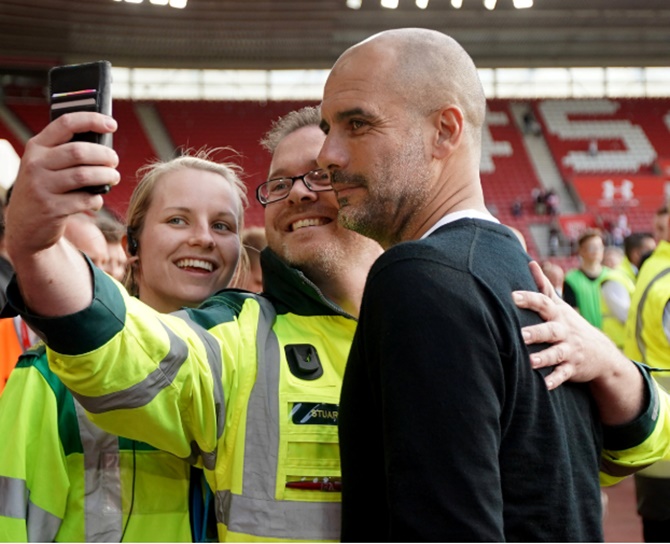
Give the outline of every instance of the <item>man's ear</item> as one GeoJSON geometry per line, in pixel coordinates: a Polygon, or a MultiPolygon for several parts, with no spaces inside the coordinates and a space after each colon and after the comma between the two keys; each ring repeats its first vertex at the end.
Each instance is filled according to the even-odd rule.
{"type": "Polygon", "coordinates": [[[464,116],[462,110],[454,104],[443,108],[436,113],[435,121],[436,135],[433,148],[433,154],[435,158],[443,158],[452,153],[455,148],[459,145],[463,136],[464,124],[464,116]]]}

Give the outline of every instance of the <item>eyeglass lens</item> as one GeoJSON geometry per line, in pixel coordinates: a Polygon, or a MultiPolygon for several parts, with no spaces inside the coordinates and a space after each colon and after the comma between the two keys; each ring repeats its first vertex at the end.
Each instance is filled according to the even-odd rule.
{"type": "Polygon", "coordinates": [[[263,197],[267,202],[271,202],[285,198],[289,194],[294,183],[299,179],[302,179],[308,189],[315,192],[324,191],[332,189],[330,181],[330,176],[328,172],[324,170],[318,169],[299,176],[280,178],[268,181],[262,186],[261,193],[263,197]]]}

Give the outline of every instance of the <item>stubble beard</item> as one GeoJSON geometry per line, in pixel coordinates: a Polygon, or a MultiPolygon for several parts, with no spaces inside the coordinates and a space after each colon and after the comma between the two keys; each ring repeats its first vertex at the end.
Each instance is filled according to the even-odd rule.
{"type": "MultiPolygon", "coordinates": [[[[376,180],[371,183],[367,177],[360,175],[351,176],[359,185],[367,190],[368,194],[366,198],[357,204],[349,203],[347,196],[338,200],[340,205],[338,221],[346,228],[376,241],[386,248],[404,240],[411,228],[411,221],[416,215],[431,199],[429,187],[430,173],[426,164],[422,159],[423,149],[418,138],[413,138],[406,145],[399,156],[390,157],[384,161],[376,180]]],[[[339,176],[342,181],[347,181],[347,176],[341,172],[333,177],[339,176]]]]}
{"type": "Polygon", "coordinates": [[[297,248],[288,243],[281,243],[281,257],[292,267],[300,270],[311,278],[330,277],[334,277],[338,272],[347,258],[346,252],[343,244],[339,239],[325,243],[313,242],[311,241],[306,244],[300,244],[297,248]]]}

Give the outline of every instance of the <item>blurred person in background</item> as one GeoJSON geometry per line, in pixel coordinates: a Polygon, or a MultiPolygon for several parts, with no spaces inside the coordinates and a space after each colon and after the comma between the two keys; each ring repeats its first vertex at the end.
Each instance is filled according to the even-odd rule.
{"type": "MultiPolygon", "coordinates": [[[[186,461],[142,443],[105,433],[88,420],[80,403],[48,368],[44,344],[39,345],[22,356],[0,399],[0,433],[13,439],[0,441],[0,483],[12,481],[12,485],[0,485],[0,541],[134,542],[141,541],[204,541],[208,515],[200,471],[191,467],[186,461]]],[[[239,271],[240,239],[246,195],[234,167],[210,161],[205,153],[196,157],[186,156],[145,167],[144,175],[134,191],[128,209],[130,267],[126,284],[133,294],[165,312],[195,306],[212,293],[226,287],[239,271]]],[[[84,254],[100,257],[108,247],[104,237],[89,215],[79,214],[68,218],[69,239],[86,242],[78,247],[84,254]]],[[[123,354],[132,367],[133,353],[123,354]]],[[[104,330],[105,322],[96,325],[104,330]]]]}
{"type": "Polygon", "coordinates": [[[624,240],[624,257],[619,265],[606,271],[601,281],[601,297],[602,329],[605,333],[621,350],[624,346],[626,323],[641,261],[652,252],[656,246],[656,241],[651,233],[634,233],[627,236],[624,240]]]}
{"type": "MultiPolygon", "coordinates": [[[[4,389],[5,385],[17,363],[19,357],[39,340],[37,334],[29,328],[24,320],[19,316],[0,318],[0,394],[4,389]]],[[[77,214],[68,217],[64,235],[69,242],[80,251],[96,261],[100,265],[107,263],[107,248],[105,240],[101,232],[87,214],[77,214]]]]}
{"type": "MultiPolygon", "coordinates": [[[[670,369],[670,231],[667,224],[670,216],[665,212],[656,215],[658,233],[665,232],[665,239],[658,240],[658,245],[640,268],[631,299],[625,330],[624,352],[627,357],[646,364],[653,369],[670,369]],[[664,217],[666,225],[661,224],[664,217]]],[[[664,460],[635,475],[638,512],[642,519],[645,542],[667,542],[670,535],[670,461],[664,460]]],[[[655,379],[667,390],[670,385],[669,372],[658,371],[653,373],[655,379]]]]}
{"type": "Polygon", "coordinates": [[[1,295],[0,299],[4,305],[5,289],[13,275],[14,271],[5,248],[4,239],[4,233],[5,227],[4,220],[5,202],[0,198],[0,287],[1,295]]]}
{"type": "Polygon", "coordinates": [[[241,287],[250,291],[258,293],[262,291],[263,287],[263,278],[260,257],[261,252],[267,245],[267,241],[264,227],[246,227],[242,234],[242,242],[248,256],[249,262],[249,272],[247,276],[247,280],[241,287]]]}
{"type": "MultiPolygon", "coordinates": [[[[14,321],[21,326],[25,327],[26,331],[25,337],[29,336],[27,327],[21,318],[17,316],[13,318],[0,319],[0,395],[8,378],[15,365],[17,358],[23,350],[23,342],[20,337],[20,330],[16,330],[14,321]]],[[[9,257],[5,250],[4,237],[5,224],[4,219],[5,206],[4,201],[0,199],[0,300],[4,306],[5,300],[5,290],[14,273],[9,257]]]]}
{"type": "Polygon", "coordinates": [[[604,250],[602,264],[609,268],[616,268],[623,261],[624,257],[624,252],[622,248],[618,246],[607,246],[604,250]]]}
{"type": "Polygon", "coordinates": [[[653,223],[653,234],[656,241],[666,240],[668,237],[668,221],[669,213],[667,205],[663,205],[656,211],[654,216],[653,223]]]}
{"type": "Polygon", "coordinates": [[[570,305],[577,309],[586,320],[597,328],[601,328],[602,318],[600,303],[600,283],[607,269],[602,264],[604,253],[604,243],[601,233],[596,230],[587,230],[579,236],[577,243],[578,247],[579,267],[569,270],[565,276],[563,292],[563,299],[570,305]]]}
{"type": "Polygon", "coordinates": [[[124,224],[116,216],[113,212],[104,207],[95,214],[96,223],[102,232],[107,242],[108,258],[106,265],[101,268],[119,281],[123,281],[126,271],[127,257],[124,244],[124,240],[126,235],[124,224]]]}
{"type": "Polygon", "coordinates": [[[65,230],[64,236],[75,247],[89,258],[96,267],[103,268],[107,265],[108,258],[107,243],[103,234],[96,224],[94,219],[91,215],[84,213],[69,215],[65,230]]]}

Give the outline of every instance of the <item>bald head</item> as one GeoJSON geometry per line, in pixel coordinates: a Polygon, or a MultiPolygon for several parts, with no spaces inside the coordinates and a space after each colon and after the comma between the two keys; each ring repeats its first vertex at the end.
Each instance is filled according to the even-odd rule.
{"type": "Polygon", "coordinates": [[[401,29],[382,32],[350,48],[337,60],[326,82],[321,109],[322,118],[321,127],[327,135],[316,162],[320,167],[329,170],[340,208],[338,219],[345,227],[378,241],[385,249],[400,241],[418,238],[438,219],[451,212],[473,208],[487,214],[479,174],[482,132],[486,108],[486,102],[476,69],[471,59],[458,43],[444,34],[423,29],[401,29]]]}
{"type": "Polygon", "coordinates": [[[76,214],[69,217],[66,222],[64,237],[80,251],[87,255],[96,266],[103,268],[108,258],[107,242],[101,230],[95,224],[93,219],[84,214],[76,214]]]}
{"type": "Polygon", "coordinates": [[[375,77],[382,78],[385,87],[401,96],[409,106],[416,109],[417,114],[424,115],[450,104],[457,105],[463,112],[466,123],[466,130],[478,143],[485,118],[486,100],[474,62],[461,45],[452,38],[440,32],[418,28],[403,28],[381,32],[351,47],[342,54],[333,67],[333,73],[346,68],[349,61],[360,54],[368,55],[370,68],[374,67],[375,77]]]}

